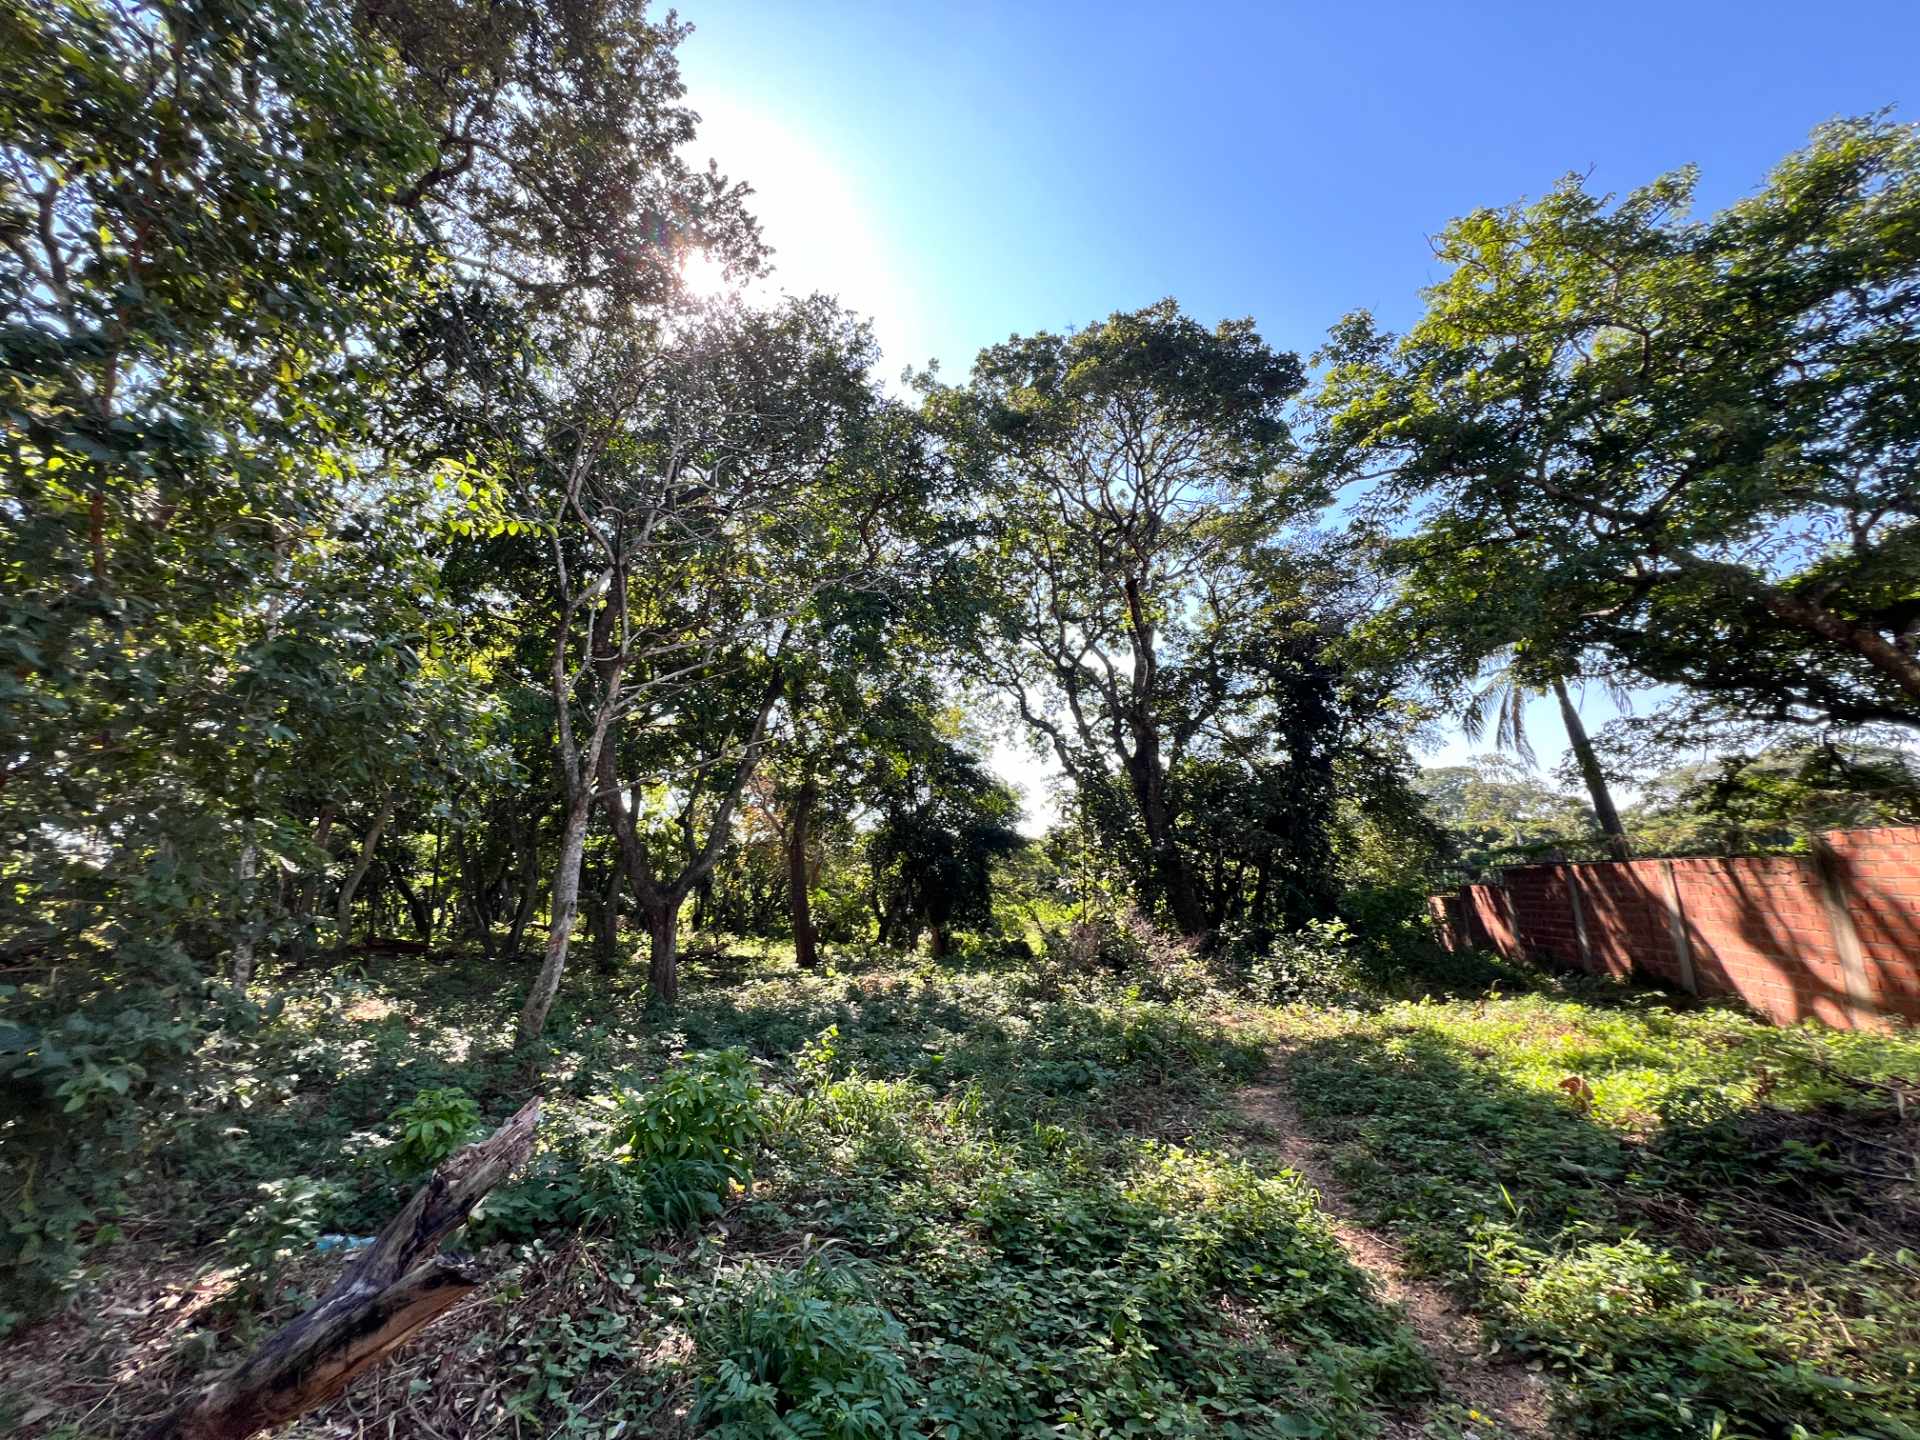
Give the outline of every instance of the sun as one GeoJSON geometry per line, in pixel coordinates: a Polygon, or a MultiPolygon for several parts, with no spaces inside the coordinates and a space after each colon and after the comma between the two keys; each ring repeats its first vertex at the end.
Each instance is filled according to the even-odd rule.
{"type": "Polygon", "coordinates": [[[723,263],[703,248],[693,248],[681,259],[680,270],[682,284],[690,295],[699,300],[712,300],[738,288],[728,277],[723,263]]]}

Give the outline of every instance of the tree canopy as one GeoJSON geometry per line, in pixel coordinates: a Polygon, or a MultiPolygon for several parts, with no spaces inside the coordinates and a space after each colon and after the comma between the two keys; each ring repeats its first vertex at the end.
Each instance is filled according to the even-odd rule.
{"type": "Polygon", "coordinates": [[[1316,397],[1315,471],[1333,483],[1366,482],[1368,513],[1395,533],[1394,560],[1406,569],[1405,622],[1438,640],[1436,655],[1477,657],[1517,641],[1571,669],[1589,651],[1641,679],[1670,683],[1713,714],[1790,723],[1915,726],[1920,706],[1918,457],[1920,453],[1920,143],[1910,127],[1875,118],[1826,125],[1754,195],[1703,221],[1686,216],[1696,177],[1682,170],[1615,200],[1571,176],[1536,203],[1477,211],[1443,230],[1435,251],[1451,273],[1429,293],[1427,314],[1401,339],[1383,334],[1361,313],[1337,326],[1323,355],[1328,374],[1316,397]]]}
{"type": "MultiPolygon", "coordinates": [[[[1351,1275],[1264,1237],[1302,1199],[1273,1178],[1140,1137],[1083,1148],[1055,1121],[1183,1076],[1210,1095],[1249,1076],[1282,1004],[1328,1001],[1302,1074],[1373,1023],[1354,1009],[1490,970],[1436,946],[1426,892],[1521,861],[1809,849],[1809,831],[1920,819],[1920,131],[1881,115],[1827,124],[1746,200],[1695,218],[1690,170],[1613,197],[1571,176],[1534,201],[1474,211],[1440,233],[1442,276],[1404,336],[1351,313],[1310,361],[1257,324],[1159,302],[992,344],[951,384],[930,367],[889,383],[874,323],[834,295],[775,294],[749,186],[691,160],[700,125],[676,58],[688,26],[635,0],[0,0],[0,1247],[0,1337],[63,1302],[152,1194],[219,1193],[189,1223],[243,1256],[181,1285],[195,1336],[167,1365],[230,1345],[387,1212],[397,1177],[416,1197],[321,1309],[365,1364],[472,1278],[431,1248],[459,1223],[539,1285],[618,1232],[593,1293],[660,1294],[675,1266],[815,1264],[813,1225],[870,1253],[924,1246],[946,1285],[903,1362],[896,1321],[849,1291],[754,1291],[751,1332],[675,1425],[752,1412],[779,1434],[881,1434],[786,1420],[830,1403],[892,1418],[992,1391],[1023,1434],[1269,1414],[1312,1434],[1372,1433],[1351,1400],[1413,1372],[1351,1275]],[[1556,701],[1571,758],[1540,777],[1521,722],[1534,695],[1556,701]],[[384,1011],[380,978],[401,964],[460,1023],[384,1011]],[[1589,735],[1580,706],[1603,686],[1655,692],[1656,705],[1589,735]],[[1118,1374],[1106,1419],[1069,1410],[1046,1374],[1118,1374]],[[1422,750],[1489,720],[1499,755],[1422,768],[1422,750]],[[1257,1316],[1227,1285],[1285,1273],[1314,1294],[1257,1316]],[[774,1334],[823,1372],[797,1402],[762,1360],[774,1334]],[[340,1321],[357,1280],[397,1261],[364,1332],[340,1321]],[[1059,1321],[1044,1364],[1009,1364],[1005,1336],[1059,1321]],[[221,1168],[268,1138],[313,1174],[221,1168]],[[1055,1298],[1060,1237],[1091,1229],[1090,1261],[1055,1298]],[[1158,1368],[1193,1363],[1211,1388],[1172,1399],[1158,1368]],[[1252,1340],[1315,1309],[1310,1348],[1252,1340]],[[778,1143],[781,1190],[755,1179],[752,1156],[778,1143]],[[473,1209],[511,1160],[532,1177],[473,1209]],[[514,1118],[463,1160],[484,1111],[514,1118]],[[564,1117],[532,1140],[535,1093],[564,1117]]],[[[636,1368],[630,1337],[568,1311],[516,1353],[512,1424],[586,1433],[586,1406],[554,1419],[561,1351],[636,1368]]],[[[1454,1106],[1564,1119],[1591,1177],[1592,1090],[1454,1106]]],[[[1414,1057],[1469,1089],[1495,1070],[1479,1030],[1414,1057]]],[[[1117,1107],[1142,1133],[1187,1134],[1188,1110],[1117,1107]]],[[[1475,1242],[1521,1258],[1534,1236],[1495,1237],[1472,1187],[1475,1242]]],[[[1366,1043],[1399,1066],[1422,1019],[1366,1043]]]]}

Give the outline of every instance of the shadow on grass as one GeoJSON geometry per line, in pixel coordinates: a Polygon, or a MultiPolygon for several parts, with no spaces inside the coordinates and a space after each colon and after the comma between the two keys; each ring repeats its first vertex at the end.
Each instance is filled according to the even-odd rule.
{"type": "Polygon", "coordinates": [[[1400,1410],[1431,1391],[1432,1371],[1398,1314],[1383,1305],[1332,1234],[1307,1191],[1293,1177],[1266,1177],[1231,1158],[1030,1121],[1019,1134],[973,1090],[947,1101],[912,1083],[853,1078],[822,1085],[785,1137],[772,1195],[741,1212],[734,1250],[791,1257],[797,1231],[851,1263],[866,1293],[903,1326],[920,1410],[953,1418],[957,1434],[1138,1433],[1194,1434],[1244,1424],[1246,1434],[1371,1436],[1380,1413],[1400,1410]]]}
{"type": "MultiPolygon", "coordinates": [[[[724,991],[695,985],[669,1021],[637,1020],[619,994],[556,1009],[549,1065],[565,1098],[643,1082],[682,1051],[739,1045],[770,1062],[793,1110],[753,1196],[717,1219],[726,1236],[605,1235],[654,1252],[631,1293],[592,1287],[572,1270],[541,1276],[549,1306],[518,1299],[491,1343],[565,1372],[562,1394],[535,1411],[548,1427],[578,1400],[637,1372],[635,1356],[688,1345],[683,1364],[708,1374],[759,1269],[791,1278],[795,1255],[824,1249],[853,1263],[860,1290],[898,1319],[917,1409],[950,1415],[962,1435],[998,1436],[1049,1426],[1120,1432],[1144,1419],[1172,1434],[1238,1425],[1254,1435],[1361,1436],[1429,1390],[1432,1374],[1411,1336],[1340,1247],[1301,1188],[1217,1156],[1187,1153],[1117,1133],[1132,1095],[1196,1094],[1259,1068],[1263,1049],[1173,1005],[1030,994],[1011,979],[873,967],[825,978],[748,964],[724,991]],[[830,1030],[832,1082],[802,1081],[785,1063],[830,1030]],[[675,1341],[671,1318],[685,1301],[688,1329],[675,1341]]],[[[445,1000],[436,1008],[408,999],[401,971],[387,977],[359,1019],[332,1018],[314,1032],[332,1076],[329,1110],[334,1126],[385,1115],[391,1096],[432,1082],[490,1096],[502,1081],[498,1060],[460,1037],[500,1028],[503,1000],[490,972],[472,970],[466,1006],[423,972],[413,982],[445,1000]]],[[[795,1276],[797,1300],[833,1299],[795,1276]]],[[[554,1251],[578,1242],[556,1229],[543,1239],[554,1251]]]]}
{"type": "Polygon", "coordinates": [[[1308,1125],[1339,1148],[1339,1167],[1368,1219],[1401,1235],[1414,1264],[1459,1286],[1503,1342],[1532,1355],[1567,1383],[1568,1414],[1582,1433],[1612,1436],[1707,1435],[1719,1415],[1732,1435],[1784,1435],[1800,1424],[1815,1432],[1907,1437],[1920,1425],[1920,1279],[1892,1249],[1839,1261],[1819,1235],[1872,1220],[1889,1201],[1886,1178],[1848,1165],[1817,1118],[1790,1118],[1711,1078],[1670,1088],[1651,1133],[1637,1140],[1595,1122],[1580,1089],[1548,1094],[1507,1079],[1485,1050],[1422,1022],[1384,1022],[1303,1044],[1289,1059],[1289,1077],[1308,1125]]]}

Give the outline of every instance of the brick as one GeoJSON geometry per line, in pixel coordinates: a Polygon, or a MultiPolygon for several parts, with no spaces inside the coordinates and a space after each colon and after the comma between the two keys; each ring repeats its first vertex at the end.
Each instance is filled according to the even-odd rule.
{"type": "MultiPolygon", "coordinates": [[[[1711,992],[1736,994],[1770,1018],[1789,1022],[1810,1015],[1840,1027],[1851,1023],[1845,970],[1829,922],[1820,870],[1810,859],[1779,857],[1697,857],[1671,862],[1699,986],[1711,992]]],[[[1501,873],[1505,886],[1468,886],[1452,904],[1437,896],[1429,903],[1444,944],[1487,943],[1510,954],[1519,948],[1571,969],[1582,968],[1581,946],[1571,911],[1570,891],[1577,882],[1586,931],[1589,969],[1604,974],[1636,973],[1672,982],[1679,972],[1667,921],[1664,861],[1517,865],[1501,873]]],[[[1870,995],[1887,1014],[1920,1020],[1920,827],[1883,827],[1824,836],[1839,857],[1870,995]]]]}

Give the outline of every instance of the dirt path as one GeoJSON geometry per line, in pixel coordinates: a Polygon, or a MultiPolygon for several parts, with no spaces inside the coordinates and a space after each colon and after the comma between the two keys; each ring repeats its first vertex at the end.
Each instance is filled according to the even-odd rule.
{"type": "MultiPolygon", "coordinates": [[[[1550,1440],[1549,1393],[1544,1381],[1516,1364],[1490,1361],[1481,1350],[1478,1322],[1441,1287],[1409,1275],[1396,1246],[1358,1223],[1355,1210],[1314,1143],[1308,1138],[1288,1092],[1276,1077],[1238,1092],[1235,1102],[1258,1146],[1298,1173],[1318,1192],[1320,1206],[1352,1262],[1373,1276],[1383,1297],[1402,1308],[1440,1376],[1445,1397],[1492,1419],[1513,1440],[1550,1440]]],[[[1418,1418],[1401,1433],[1410,1436],[1421,1434],[1418,1418]]]]}

